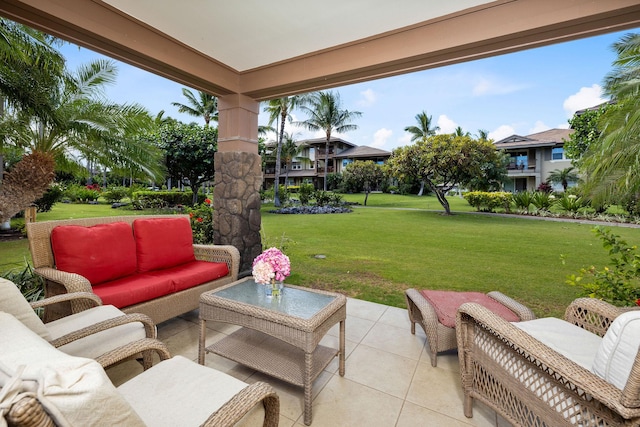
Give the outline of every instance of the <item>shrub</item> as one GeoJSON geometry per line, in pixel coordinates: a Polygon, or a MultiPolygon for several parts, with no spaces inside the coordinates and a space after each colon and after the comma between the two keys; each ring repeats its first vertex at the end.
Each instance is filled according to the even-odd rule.
{"type": "Polygon", "coordinates": [[[63,189],[60,185],[53,183],[47,190],[43,196],[35,201],[34,203],[36,206],[38,212],[49,212],[54,204],[62,200],[63,194],[64,193],[63,189]]]}
{"type": "Polygon", "coordinates": [[[83,186],[76,184],[70,186],[65,190],[64,195],[66,197],[72,202],[85,203],[92,201],[96,201],[100,197],[100,192],[93,186],[83,186]]]}
{"type": "Polygon", "coordinates": [[[548,193],[552,193],[553,189],[553,187],[547,182],[543,182],[538,186],[537,191],[540,192],[548,193]]]}
{"type": "Polygon", "coordinates": [[[476,191],[465,193],[463,196],[468,203],[479,211],[493,212],[499,208],[503,208],[508,212],[512,198],[512,194],[507,192],[489,192],[476,191]]]}
{"type": "Polygon", "coordinates": [[[540,191],[536,191],[532,197],[531,203],[540,211],[548,211],[555,201],[555,196],[547,192],[540,191]]]}
{"type": "MultiPolygon", "coordinates": [[[[132,196],[132,202],[134,209],[154,209],[179,206],[191,206],[192,202],[192,191],[186,191],[181,192],[177,191],[150,191],[146,190],[134,192],[132,196]]],[[[206,198],[207,198],[205,194],[199,193],[197,196],[199,204],[203,203],[206,198]]]]}
{"type": "Polygon", "coordinates": [[[316,205],[319,206],[325,206],[329,204],[331,200],[332,196],[332,193],[326,191],[320,190],[319,190],[314,193],[314,196],[316,200],[316,205]]]}
{"type": "Polygon", "coordinates": [[[15,283],[25,297],[29,301],[36,301],[44,297],[44,282],[43,278],[35,274],[31,266],[28,262],[22,270],[11,270],[2,274],[2,277],[15,283]]]}
{"type": "Polygon", "coordinates": [[[599,270],[594,266],[581,269],[579,275],[571,275],[566,278],[569,285],[581,287],[583,296],[601,299],[617,306],[631,306],[640,305],[640,256],[637,252],[637,246],[630,246],[617,235],[613,234],[610,230],[600,227],[596,227],[592,230],[602,241],[604,249],[608,250],[611,259],[610,266],[606,266],[599,270]]]}
{"type": "Polygon", "coordinates": [[[299,189],[299,191],[298,196],[301,204],[304,205],[308,205],[313,195],[314,190],[314,186],[311,184],[302,184],[299,189]]]}
{"type": "Polygon", "coordinates": [[[107,202],[112,203],[120,202],[123,198],[127,196],[127,188],[120,186],[114,186],[109,188],[101,194],[106,200],[107,202]]]}
{"type": "Polygon", "coordinates": [[[186,211],[189,215],[193,234],[193,241],[197,244],[212,244],[214,239],[213,226],[213,216],[212,201],[207,198],[200,204],[192,208],[187,208],[186,211]]]}
{"type": "Polygon", "coordinates": [[[574,194],[570,194],[564,193],[561,198],[556,201],[557,205],[564,211],[573,213],[577,213],[579,210],[588,206],[589,202],[582,197],[574,194]]]}
{"type": "Polygon", "coordinates": [[[529,208],[532,203],[533,199],[533,192],[527,191],[521,191],[513,194],[513,201],[517,209],[521,209],[527,213],[529,212],[529,208]]]}

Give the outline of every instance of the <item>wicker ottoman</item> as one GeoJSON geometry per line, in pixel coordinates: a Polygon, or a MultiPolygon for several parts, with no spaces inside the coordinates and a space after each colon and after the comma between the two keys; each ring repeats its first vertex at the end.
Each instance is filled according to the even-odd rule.
{"type": "Polygon", "coordinates": [[[415,324],[419,323],[425,332],[429,346],[432,366],[437,366],[437,353],[457,348],[455,328],[455,316],[458,307],[466,302],[476,302],[485,306],[510,321],[518,321],[531,320],[537,318],[528,307],[497,291],[493,291],[486,294],[475,292],[433,291],[419,291],[415,289],[407,289],[405,293],[409,318],[411,323],[411,333],[415,335],[415,324]]]}

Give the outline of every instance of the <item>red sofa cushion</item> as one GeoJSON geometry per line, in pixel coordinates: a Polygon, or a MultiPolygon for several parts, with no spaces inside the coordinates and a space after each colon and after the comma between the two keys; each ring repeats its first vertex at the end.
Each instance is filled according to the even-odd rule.
{"type": "Polygon", "coordinates": [[[158,218],[136,219],[133,223],[134,237],[136,245],[138,272],[147,272],[159,269],[163,269],[194,261],[193,240],[191,227],[189,219],[185,217],[177,217],[175,218],[158,218]]]}
{"type": "Polygon", "coordinates": [[[161,276],[154,275],[150,273],[134,274],[134,275],[98,285],[93,287],[93,292],[101,298],[104,305],[114,305],[115,307],[122,308],[135,304],[147,301],[172,293],[174,289],[173,283],[169,275],[161,276]]]}
{"type": "Polygon", "coordinates": [[[51,234],[51,242],[56,266],[58,270],[82,275],[90,281],[92,285],[98,284],[136,273],[136,248],[131,225],[123,221],[86,227],[73,225],[55,227],[51,234]]]}
{"type": "Polygon", "coordinates": [[[477,292],[463,292],[449,291],[427,290],[422,290],[421,293],[434,308],[438,316],[439,322],[448,327],[455,328],[455,321],[458,308],[464,303],[469,302],[479,303],[493,312],[508,321],[513,322],[520,320],[516,314],[505,306],[483,293],[477,292]]]}
{"type": "Polygon", "coordinates": [[[204,283],[212,281],[225,276],[230,272],[226,263],[201,261],[192,261],[192,262],[166,269],[146,273],[150,275],[156,275],[159,277],[166,275],[171,278],[175,292],[190,288],[204,283]]]}

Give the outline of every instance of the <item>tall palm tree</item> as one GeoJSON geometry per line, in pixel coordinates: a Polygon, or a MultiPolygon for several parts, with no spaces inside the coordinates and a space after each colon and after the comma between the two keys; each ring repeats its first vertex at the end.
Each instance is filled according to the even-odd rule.
{"type": "Polygon", "coordinates": [[[403,129],[411,134],[411,142],[414,142],[418,140],[426,140],[430,136],[435,134],[440,128],[437,126],[432,127],[432,116],[428,116],[426,112],[423,111],[415,116],[418,125],[408,126],[403,129]]]}
{"type": "MultiPolygon", "coordinates": [[[[424,110],[415,116],[416,121],[419,125],[408,126],[403,129],[412,135],[411,142],[420,141],[425,142],[429,136],[435,135],[440,128],[439,126],[432,127],[432,116],[428,116],[424,110]]],[[[422,196],[424,192],[425,184],[424,180],[420,180],[420,188],[417,195],[422,196]]]]}
{"type": "Polygon", "coordinates": [[[489,131],[482,129],[478,129],[477,138],[479,140],[485,140],[485,141],[489,140],[489,131]]]}
{"type": "Polygon", "coordinates": [[[556,184],[561,184],[564,191],[566,191],[570,182],[578,182],[579,178],[578,174],[574,171],[574,167],[570,167],[561,170],[557,169],[551,172],[548,176],[548,180],[556,184]]]}
{"type": "Polygon", "coordinates": [[[357,129],[357,125],[351,123],[352,120],[360,117],[362,113],[358,111],[350,111],[342,108],[339,93],[330,91],[319,91],[311,94],[305,98],[301,109],[308,115],[307,119],[299,124],[311,131],[324,131],[326,136],[324,168],[324,191],[327,191],[327,180],[328,158],[331,136],[333,132],[342,133],[357,129]]]}
{"type": "Polygon", "coordinates": [[[302,99],[301,96],[296,95],[287,97],[270,100],[264,110],[265,112],[269,113],[269,120],[268,125],[271,126],[276,122],[278,125],[278,131],[276,149],[274,191],[274,205],[278,208],[281,204],[279,197],[279,188],[281,168],[281,153],[284,135],[285,135],[285,126],[287,121],[291,122],[292,119],[291,114],[293,110],[299,106],[302,99]]]}
{"type": "Polygon", "coordinates": [[[282,145],[281,154],[281,160],[285,165],[285,189],[288,185],[288,178],[294,159],[306,163],[310,162],[310,159],[301,155],[308,145],[303,144],[299,144],[295,141],[293,136],[290,134],[284,134],[284,141],[282,145]]]}
{"type": "Polygon", "coordinates": [[[200,117],[204,118],[205,126],[209,126],[211,121],[218,122],[218,102],[217,97],[201,91],[197,91],[197,96],[190,90],[186,88],[182,88],[183,97],[187,98],[188,104],[184,104],[176,102],[172,102],[171,105],[178,107],[178,112],[188,114],[195,117],[200,117]]]}
{"type": "Polygon", "coordinates": [[[461,137],[470,136],[470,132],[464,132],[461,126],[457,126],[454,131],[454,136],[461,137]]]}
{"type": "Polygon", "coordinates": [[[602,127],[603,131],[597,143],[591,145],[583,157],[581,168],[586,178],[585,189],[591,197],[594,204],[601,206],[611,203],[622,203],[625,199],[637,201],[640,197],[640,159],[638,155],[640,151],[640,34],[631,33],[624,36],[617,42],[612,45],[618,56],[613,63],[614,69],[605,77],[604,86],[605,93],[617,102],[602,115],[603,122],[602,127]]]}

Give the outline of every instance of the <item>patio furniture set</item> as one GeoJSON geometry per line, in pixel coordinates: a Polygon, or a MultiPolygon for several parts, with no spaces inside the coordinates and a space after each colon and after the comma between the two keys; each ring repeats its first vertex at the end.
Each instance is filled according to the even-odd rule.
{"type": "MultiPolygon", "coordinates": [[[[0,424],[50,426],[107,424],[146,425],[233,425],[260,404],[264,407],[264,426],[278,425],[279,398],[270,384],[259,382],[251,385],[203,365],[206,353],[216,354],[304,389],[304,424],[312,423],[312,383],[336,356],[339,374],[344,377],[346,301],[344,295],[287,285],[279,297],[267,297],[251,277],[237,280],[237,253],[227,248],[199,248],[200,253],[213,254],[208,261],[224,263],[228,270],[221,279],[202,280],[192,288],[210,287],[200,292],[195,304],[190,291],[181,290],[120,306],[105,303],[94,289],[118,278],[111,268],[105,281],[94,284],[80,273],[56,270],[58,253],[69,257],[69,246],[60,252],[52,242],[46,251],[43,235],[55,240],[56,230],[51,224],[30,230],[31,248],[42,252],[36,271],[46,279],[47,298],[30,305],[12,282],[0,279],[0,424]],[[198,363],[174,355],[156,337],[155,321],[174,312],[199,308],[200,328],[198,363]],[[103,369],[128,359],[139,359],[145,371],[116,388],[103,369]],[[206,344],[207,322],[224,322],[240,327],[225,338],[206,344]],[[43,323],[34,311],[63,302],[68,304],[54,316],[61,318],[43,323]],[[339,325],[338,349],[318,344],[333,326],[339,325]],[[160,309],[158,300],[178,307],[160,309]],[[131,312],[138,306],[144,313],[131,312]]],[[[437,365],[437,353],[458,348],[464,415],[472,418],[473,399],[478,399],[514,425],[531,426],[579,425],[584,426],[640,426],[640,311],[618,308],[599,300],[580,298],[567,307],[564,319],[537,318],[529,308],[496,291],[487,294],[408,289],[406,297],[412,334],[417,323],[425,330],[433,367],[437,365]]],[[[171,264],[170,256],[162,253],[162,241],[151,244],[159,260],[134,239],[134,250],[143,250],[143,262],[171,264]]],[[[90,228],[117,223],[136,228],[133,216],[124,221],[98,219],[85,223],[55,223],[90,228]]],[[[155,226],[166,217],[154,217],[154,223],[141,225],[142,236],[146,225],[155,226]]],[[[181,273],[180,263],[167,267],[181,273]]],[[[185,256],[186,264],[195,260],[185,256]]]]}

